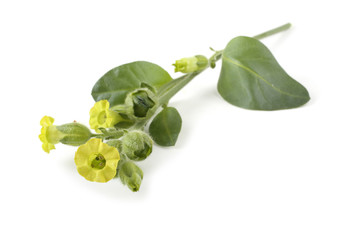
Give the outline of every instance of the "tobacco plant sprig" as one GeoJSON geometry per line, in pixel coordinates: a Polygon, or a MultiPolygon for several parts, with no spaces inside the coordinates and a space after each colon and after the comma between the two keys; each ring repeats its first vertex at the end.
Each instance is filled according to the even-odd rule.
{"type": "Polygon", "coordinates": [[[89,181],[106,182],[116,177],[133,192],[139,191],[143,177],[143,171],[135,163],[146,159],[152,152],[154,142],[161,146],[175,146],[181,129],[182,121],[179,111],[168,105],[171,98],[196,77],[208,68],[216,68],[216,61],[223,60],[217,88],[221,96],[229,103],[242,108],[257,110],[275,110],[295,108],[305,104],[310,98],[306,88],[292,78],[281,68],[268,48],[258,40],[288,29],[291,25],[289,23],[252,37],[239,36],[231,40],[223,50],[215,51],[210,58],[200,55],[181,59],[174,62],[175,72],[186,73],[178,78],[174,79],[163,69],[159,66],[149,62],[139,61],[126,64],[113,68],[98,80],[92,89],[92,93],[95,103],[90,112],[89,126],[97,133],[92,133],[87,127],[76,122],[62,125],[53,125],[54,119],[47,116],[43,117],[40,123],[42,127],[39,137],[43,144],[43,150],[48,153],[55,148],[55,144],[61,143],[79,147],[75,155],[75,162],[79,174],[89,181]]]}

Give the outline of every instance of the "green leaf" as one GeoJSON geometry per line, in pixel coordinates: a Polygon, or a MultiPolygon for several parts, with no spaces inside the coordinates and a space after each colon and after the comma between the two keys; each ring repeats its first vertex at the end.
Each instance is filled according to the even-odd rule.
{"type": "Polygon", "coordinates": [[[181,116],[175,108],[171,107],[165,107],[153,120],[149,127],[149,132],[154,141],[159,145],[164,146],[174,146],[176,142],[181,129],[182,121],[181,116]]]}
{"type": "Polygon", "coordinates": [[[153,87],[156,91],[163,85],[168,82],[172,80],[171,76],[163,69],[159,66],[155,64],[148,62],[142,61],[138,61],[119,66],[110,70],[103,76],[97,81],[92,90],[92,95],[95,101],[106,99],[108,100],[111,106],[123,104],[127,94],[128,93],[142,86],[147,85],[153,87]]]}
{"type": "Polygon", "coordinates": [[[222,58],[222,67],[218,83],[218,91],[223,98],[231,104],[242,108],[258,110],[273,110],[294,108],[302,105],[309,101],[310,97],[306,88],[292,78],[283,70],[267,47],[258,40],[253,38],[240,36],[235,38],[230,41],[224,50],[222,58]]]}

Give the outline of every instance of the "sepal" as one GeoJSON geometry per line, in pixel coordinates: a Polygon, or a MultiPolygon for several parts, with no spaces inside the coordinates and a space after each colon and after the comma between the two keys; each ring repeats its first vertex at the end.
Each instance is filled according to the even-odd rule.
{"type": "Polygon", "coordinates": [[[125,104],[128,108],[127,115],[130,119],[137,120],[145,119],[149,114],[151,112],[155,110],[156,110],[156,105],[158,104],[158,100],[156,96],[152,91],[147,88],[139,88],[134,91],[129,93],[126,98],[125,100],[125,104]]]}
{"type": "Polygon", "coordinates": [[[59,132],[63,134],[63,136],[60,140],[61,143],[68,145],[77,146],[81,145],[85,143],[91,138],[92,134],[89,129],[85,126],[79,123],[73,122],[75,123],[70,123],[57,126],[56,127],[56,128],[59,132]]]}

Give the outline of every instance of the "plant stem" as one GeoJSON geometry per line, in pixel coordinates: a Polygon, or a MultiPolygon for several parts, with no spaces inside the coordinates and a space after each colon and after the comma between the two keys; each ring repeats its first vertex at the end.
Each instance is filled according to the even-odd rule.
{"type": "Polygon", "coordinates": [[[170,99],[180,90],[185,86],[196,76],[202,72],[203,71],[197,71],[199,72],[195,72],[184,75],[170,82],[160,89],[158,93],[159,99],[159,105],[167,104],[170,99]]]}
{"type": "Polygon", "coordinates": [[[286,30],[290,28],[291,26],[291,24],[289,23],[283,25],[273,29],[257,35],[252,38],[254,38],[259,40],[264,38],[275,34],[286,30]]]}
{"type": "Polygon", "coordinates": [[[107,131],[102,133],[96,134],[91,134],[91,138],[92,137],[98,138],[105,139],[109,137],[112,138],[110,137],[115,137],[119,138],[125,134],[124,130],[113,130],[111,131],[107,131]]]}

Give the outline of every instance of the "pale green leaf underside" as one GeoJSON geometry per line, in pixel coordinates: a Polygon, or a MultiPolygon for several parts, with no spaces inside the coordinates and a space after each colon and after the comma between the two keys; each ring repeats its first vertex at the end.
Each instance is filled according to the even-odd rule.
{"type": "Polygon", "coordinates": [[[127,93],[139,88],[145,84],[150,86],[157,90],[163,85],[168,82],[172,80],[171,76],[163,69],[159,66],[155,64],[148,62],[142,61],[138,61],[119,66],[114,68],[109,71],[97,81],[92,90],[92,95],[95,101],[106,99],[109,101],[111,106],[123,104],[127,93]]]}
{"type": "Polygon", "coordinates": [[[258,110],[273,110],[294,108],[305,104],[310,98],[307,90],[302,85],[292,78],[284,71],[266,46],[256,39],[248,37],[238,37],[231,40],[224,50],[222,58],[222,67],[218,85],[218,91],[225,100],[232,104],[242,108],[258,110]]]}

